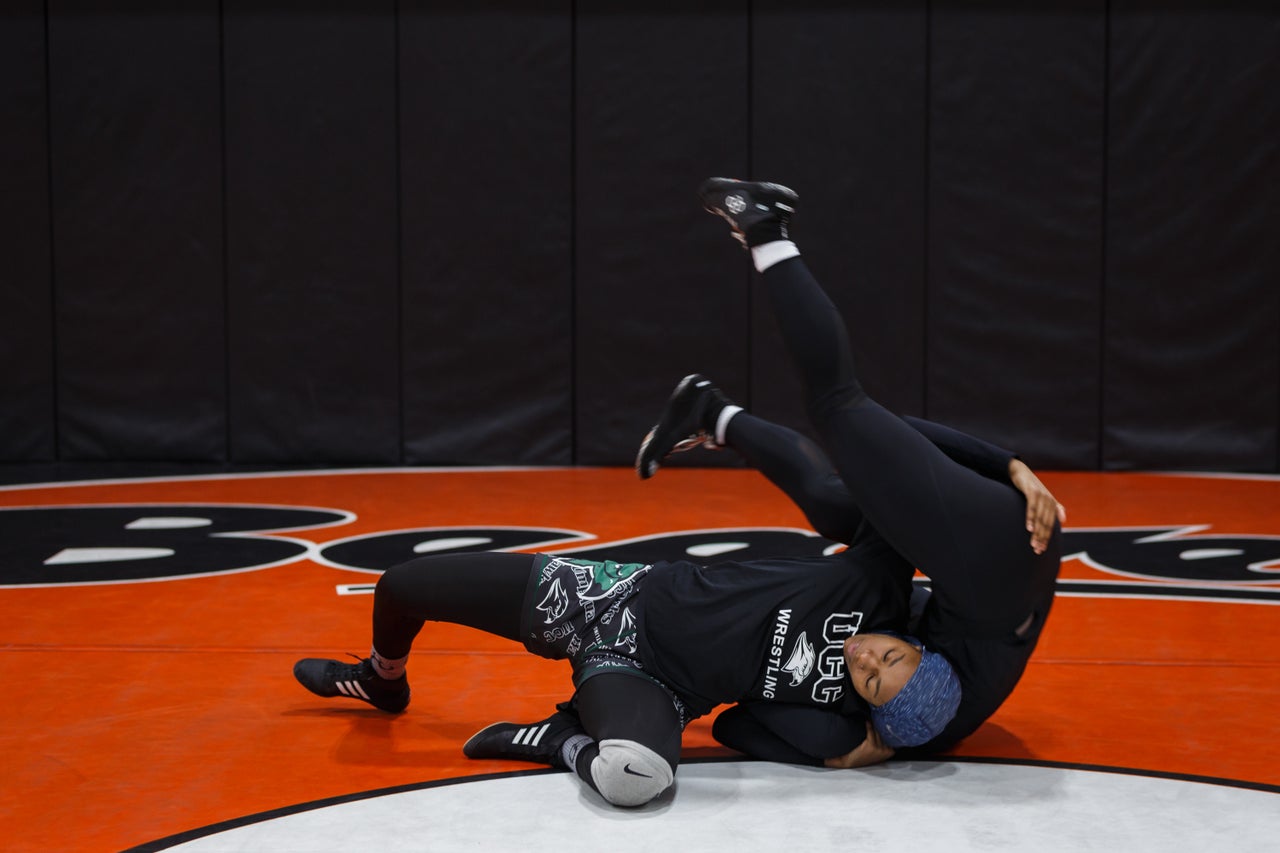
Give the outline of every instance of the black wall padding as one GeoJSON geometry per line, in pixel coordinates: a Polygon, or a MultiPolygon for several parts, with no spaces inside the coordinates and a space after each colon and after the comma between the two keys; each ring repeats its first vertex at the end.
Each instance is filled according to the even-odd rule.
{"type": "Polygon", "coordinates": [[[0,163],[7,164],[0,171],[0,254],[5,260],[0,283],[0,461],[49,461],[56,457],[53,390],[52,285],[50,273],[50,250],[46,132],[46,81],[44,3],[37,0],[8,4],[0,12],[0,128],[0,163]]]}
{"type": "Polygon", "coordinates": [[[1160,3],[1116,2],[1112,20],[1103,422],[1104,462],[1107,468],[1176,467],[1275,470],[1277,462],[1277,401],[1280,397],[1280,148],[1280,23],[1274,3],[1229,3],[1221,14],[1168,14],[1160,3]]]}
{"type": "MultiPolygon", "coordinates": [[[[712,174],[788,182],[802,195],[792,234],[848,322],[865,386],[891,410],[935,419],[1018,449],[1035,467],[1280,471],[1280,7],[1270,0],[905,0],[901,2],[458,0],[117,0],[17,0],[0,8],[0,250],[0,462],[195,461],[219,464],[627,464],[679,378],[702,371],[755,413],[808,431],[799,388],[756,275],[722,222],[700,210],[694,189],[712,174]]],[[[679,464],[740,464],[727,453],[688,455],[679,464]]]]}
{"type": "Polygon", "coordinates": [[[959,3],[934,3],[931,21],[929,120],[929,275],[926,346],[927,416],[1016,449],[1045,467],[1093,467],[1098,461],[1099,323],[1102,240],[1105,21],[1103,0],[1054,3],[1051,13],[1038,14],[1010,5],[974,15],[959,3]]]}
{"type": "Polygon", "coordinates": [[[171,4],[156,1],[131,3],[130,14],[102,14],[97,2],[56,3],[49,16],[52,188],[60,456],[66,459],[219,459],[225,456],[225,396],[219,129],[218,3],[209,1],[171,14],[171,4]]]}
{"type": "MultiPolygon", "coordinates": [[[[923,307],[925,279],[926,4],[921,1],[865,8],[831,4],[815,8],[774,0],[754,4],[751,81],[752,101],[752,173],[786,182],[801,195],[792,231],[808,265],[846,317],[860,376],[868,392],[893,412],[923,414],[923,307]]],[[[763,289],[754,275],[751,408],[763,416],[810,433],[794,368],[782,345],[763,289]]],[[[717,234],[725,231],[722,224],[711,222],[717,234]]]]}
{"type": "Polygon", "coordinates": [[[710,174],[744,174],[747,163],[747,0],[699,3],[697,13],[686,13],[689,4],[664,0],[615,12],[579,8],[576,29],[575,149],[576,371],[576,461],[585,464],[629,464],[645,431],[652,425],[676,380],[692,371],[711,373],[733,394],[744,393],[747,383],[747,310],[742,273],[726,263],[725,235],[710,235],[695,193],[698,183],[710,174]]]}
{"type": "Polygon", "coordinates": [[[457,15],[435,12],[436,3],[400,3],[404,407],[406,463],[468,464],[500,460],[517,464],[569,464],[572,460],[573,305],[572,300],[572,25],[568,0],[524,4],[518,13],[499,14],[494,4],[477,3],[457,15]]]}
{"type": "Polygon", "coordinates": [[[401,457],[400,417],[399,294],[397,248],[396,22],[392,0],[376,3],[354,0],[326,4],[324,11],[304,2],[260,4],[249,0],[227,0],[225,8],[226,144],[232,455],[238,461],[287,461],[398,462],[401,457]]]}

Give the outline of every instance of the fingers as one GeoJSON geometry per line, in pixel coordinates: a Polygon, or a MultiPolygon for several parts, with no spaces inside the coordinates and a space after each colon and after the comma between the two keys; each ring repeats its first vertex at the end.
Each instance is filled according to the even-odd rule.
{"type": "Polygon", "coordinates": [[[867,766],[885,761],[894,756],[894,750],[886,746],[881,737],[869,720],[867,726],[867,736],[865,741],[858,749],[862,751],[857,766],[867,766]]]}
{"type": "Polygon", "coordinates": [[[1052,517],[1048,519],[1040,518],[1037,523],[1032,535],[1031,545],[1036,554],[1043,554],[1047,549],[1049,541],[1052,535],[1052,517]]]}
{"type": "Polygon", "coordinates": [[[1066,515],[1065,509],[1031,471],[1017,459],[1010,462],[1010,477],[1014,487],[1024,494],[1026,502],[1025,529],[1031,534],[1030,543],[1035,553],[1040,554],[1044,553],[1052,536],[1055,520],[1065,525],[1066,515]]]}
{"type": "Polygon", "coordinates": [[[1066,518],[1066,508],[1046,492],[1029,497],[1027,506],[1026,529],[1031,534],[1031,546],[1037,554],[1044,553],[1053,534],[1055,521],[1065,524],[1066,518]]]}
{"type": "Polygon", "coordinates": [[[1044,508],[1043,514],[1039,519],[1033,532],[1032,543],[1033,550],[1038,554],[1044,553],[1053,534],[1055,517],[1059,524],[1065,525],[1066,519],[1066,511],[1063,505],[1049,497],[1044,508]]]}
{"type": "Polygon", "coordinates": [[[1053,530],[1056,502],[1042,492],[1028,496],[1027,508],[1026,529],[1031,535],[1031,548],[1038,554],[1043,553],[1046,549],[1053,530]]]}

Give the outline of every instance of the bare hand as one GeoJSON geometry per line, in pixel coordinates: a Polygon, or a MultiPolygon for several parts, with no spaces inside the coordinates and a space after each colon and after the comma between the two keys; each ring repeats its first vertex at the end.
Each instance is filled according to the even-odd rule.
{"type": "Polygon", "coordinates": [[[883,762],[890,758],[894,755],[894,750],[886,746],[880,736],[869,720],[866,724],[867,732],[865,740],[851,751],[843,756],[825,759],[824,763],[826,767],[831,768],[843,769],[863,767],[883,762]]]}
{"type": "Polygon", "coordinates": [[[1031,548],[1038,554],[1044,553],[1052,535],[1055,519],[1064,525],[1066,520],[1066,510],[1053,496],[1027,465],[1020,460],[1014,459],[1009,462],[1009,474],[1012,484],[1026,497],[1026,529],[1031,535],[1031,548]]]}

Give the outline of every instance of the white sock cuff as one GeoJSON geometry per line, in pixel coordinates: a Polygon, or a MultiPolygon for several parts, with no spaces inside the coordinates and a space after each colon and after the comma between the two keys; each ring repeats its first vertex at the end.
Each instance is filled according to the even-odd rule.
{"type": "Polygon", "coordinates": [[[379,654],[376,649],[371,649],[370,659],[375,673],[384,678],[394,680],[405,673],[408,659],[408,655],[398,659],[388,659],[379,654]]]}
{"type": "Polygon", "coordinates": [[[727,444],[726,435],[729,422],[739,412],[744,411],[742,407],[735,405],[728,405],[723,408],[718,416],[715,431],[715,439],[716,443],[723,446],[727,444]]]}
{"type": "Polygon", "coordinates": [[[560,757],[566,768],[572,771],[576,769],[576,760],[582,749],[594,742],[590,736],[583,733],[570,736],[561,747],[560,757]]]}
{"type": "Polygon", "coordinates": [[[799,256],[800,252],[795,243],[789,240],[782,240],[760,244],[750,249],[754,264],[758,272],[762,273],[770,267],[785,260],[799,256]]]}

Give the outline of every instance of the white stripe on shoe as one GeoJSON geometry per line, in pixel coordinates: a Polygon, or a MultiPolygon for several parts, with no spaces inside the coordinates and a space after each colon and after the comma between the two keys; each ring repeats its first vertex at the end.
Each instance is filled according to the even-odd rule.
{"type": "Polygon", "coordinates": [[[339,681],[335,683],[338,690],[344,695],[354,698],[358,698],[367,701],[372,701],[369,696],[359,683],[355,681],[339,681]]]}
{"type": "Polygon", "coordinates": [[[512,740],[513,744],[527,746],[537,746],[550,724],[548,723],[543,724],[540,728],[534,727],[521,727],[515,733],[512,740]]]}

